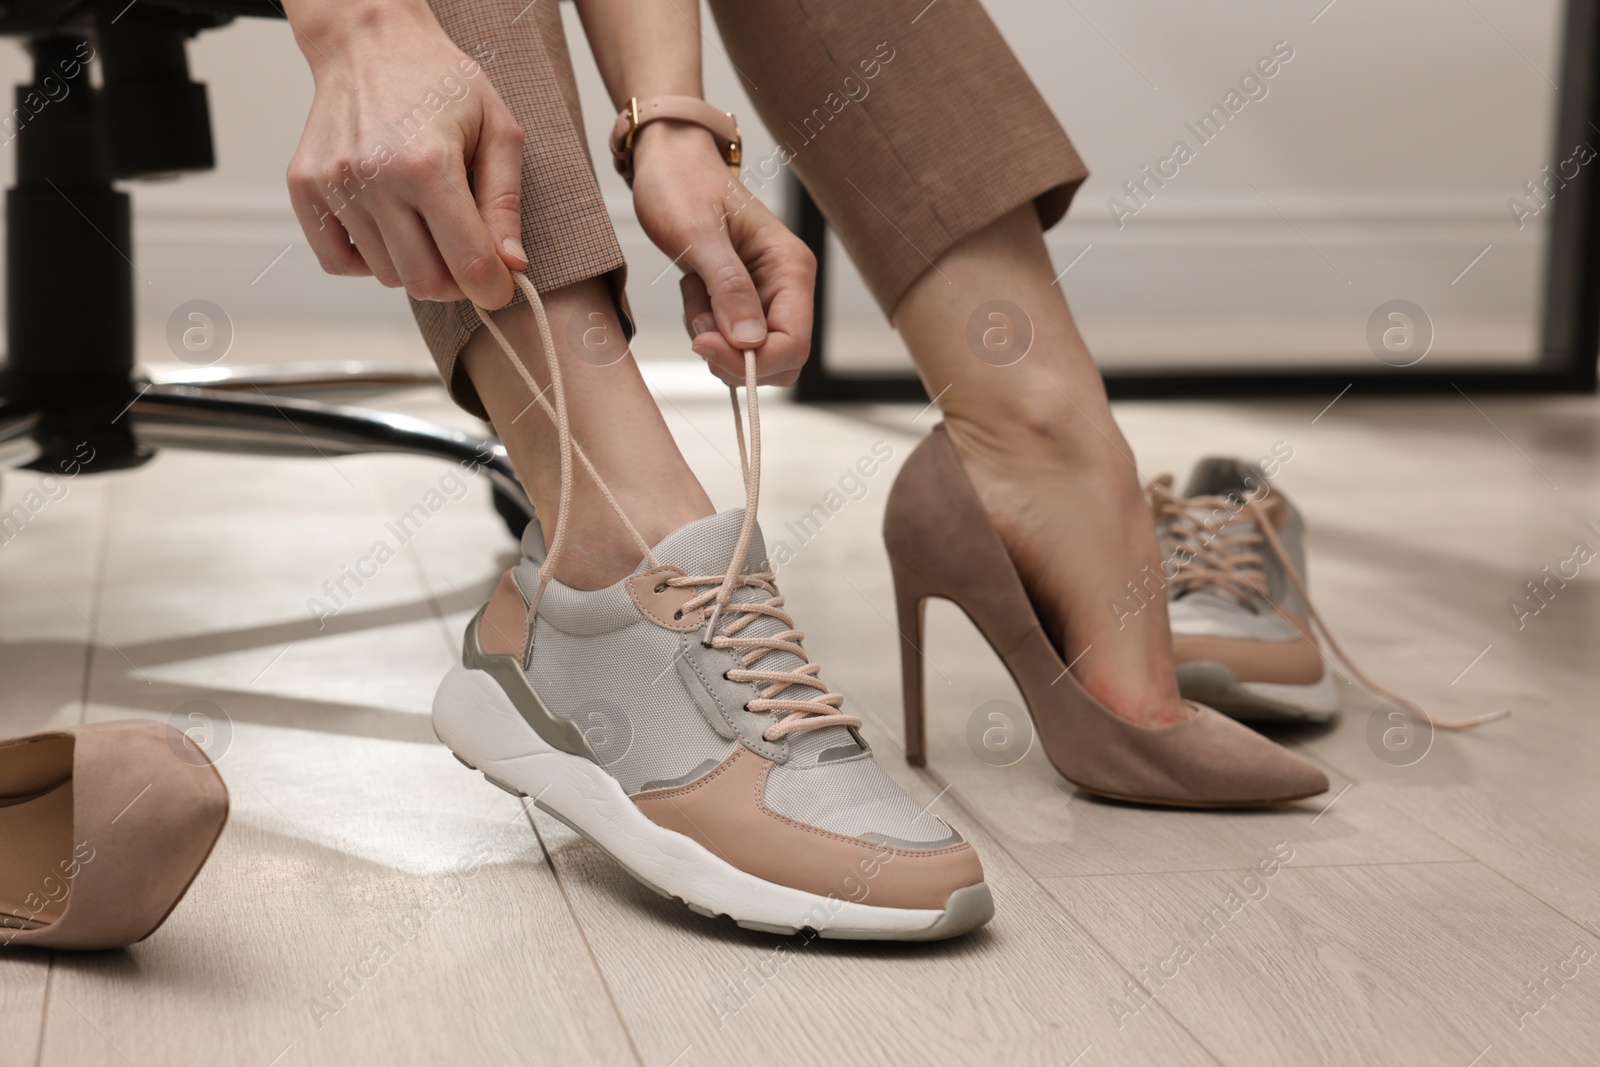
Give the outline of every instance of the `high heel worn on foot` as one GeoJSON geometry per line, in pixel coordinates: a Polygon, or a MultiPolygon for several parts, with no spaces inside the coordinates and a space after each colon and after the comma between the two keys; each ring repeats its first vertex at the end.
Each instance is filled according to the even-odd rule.
{"type": "Polygon", "coordinates": [[[908,761],[920,765],[925,758],[922,628],[924,602],[934,596],[952,601],[968,615],[1003,662],[1022,693],[1046,755],[1061,774],[1084,790],[1118,800],[1187,807],[1260,806],[1308,797],[1328,790],[1327,777],[1310,762],[1204,705],[1192,704],[1197,714],[1181,723],[1157,728],[1136,724],[1110,711],[1078,683],[1045,632],[1020,577],[985,510],[942,424],[912,452],[896,480],[887,503],[884,532],[894,580],[901,639],[908,761]]]}

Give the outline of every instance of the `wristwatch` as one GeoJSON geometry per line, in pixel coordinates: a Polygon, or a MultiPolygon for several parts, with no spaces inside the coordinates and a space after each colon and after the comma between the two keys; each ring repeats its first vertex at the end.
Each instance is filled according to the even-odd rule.
{"type": "Polygon", "coordinates": [[[639,129],[651,122],[666,119],[686,122],[700,126],[712,133],[725,162],[736,179],[739,175],[742,153],[742,135],[733,114],[719,110],[699,98],[684,96],[659,96],[641,100],[632,97],[616,119],[609,141],[616,169],[631,186],[633,178],[634,141],[639,129]]]}

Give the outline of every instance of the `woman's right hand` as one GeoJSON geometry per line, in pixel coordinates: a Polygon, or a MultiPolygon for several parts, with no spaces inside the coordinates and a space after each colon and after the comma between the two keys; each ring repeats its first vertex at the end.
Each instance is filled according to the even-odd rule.
{"type": "Polygon", "coordinates": [[[315,99],[287,176],[291,199],[303,231],[326,273],[371,276],[420,300],[447,301],[466,298],[491,309],[505,305],[514,294],[510,272],[528,266],[520,241],[520,185],[523,133],[476,60],[463,54],[444,32],[423,0],[364,0],[331,4],[311,0],[286,0],[289,18],[315,78],[315,99]]]}

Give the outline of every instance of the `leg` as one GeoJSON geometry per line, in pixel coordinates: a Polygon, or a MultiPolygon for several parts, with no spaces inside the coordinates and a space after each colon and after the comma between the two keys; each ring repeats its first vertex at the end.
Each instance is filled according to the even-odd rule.
{"type": "Polygon", "coordinates": [[[1053,272],[1035,209],[1026,204],[954,245],[911,286],[892,316],[931,395],[939,394],[947,428],[1047,627],[1086,688],[1120,715],[1154,726],[1188,717],[1178,697],[1164,597],[1134,615],[1116,609],[1128,599],[1126,584],[1160,572],[1159,548],[1130,449],[1112,418],[1101,379],[1060,291],[1051,282],[1053,272]],[[1002,367],[978,358],[968,344],[968,321],[982,303],[1005,299],[1031,319],[1032,347],[1020,362],[1002,367]]]}
{"type": "MultiPolygon", "coordinates": [[[[542,293],[560,361],[572,432],[644,539],[652,545],[679,526],[714,513],[709,498],[683,459],[631,356],[602,367],[581,357],[563,324],[576,320],[615,339],[622,334],[609,286],[598,278],[542,293]]],[[[488,331],[476,331],[461,353],[461,363],[537,509],[548,545],[559,509],[559,459],[555,424],[539,407],[488,331]]],[[[630,573],[639,562],[639,550],[592,482],[579,470],[575,479],[567,548],[559,559],[556,577],[569,586],[585,590],[605,587],[630,573]]],[[[495,320],[544,389],[550,385],[532,310],[521,302],[495,314],[495,320]]]]}
{"type": "MultiPolygon", "coordinates": [[[[522,198],[523,244],[530,257],[528,275],[543,296],[561,364],[573,432],[643,537],[651,543],[685,523],[712,513],[710,501],[680,455],[632,359],[576,350],[586,344],[621,345],[626,334],[621,291],[625,270],[584,141],[576,91],[556,3],[538,4],[524,20],[523,0],[433,0],[441,24],[464,51],[475,56],[526,132],[522,198]]],[[[506,445],[519,476],[534,501],[548,540],[559,508],[559,464],[554,427],[468,304],[413,303],[413,309],[453,396],[470,411],[488,418],[506,445]]],[[[558,564],[556,578],[583,590],[604,587],[626,575],[639,562],[639,550],[582,471],[575,479],[569,546],[558,564]]],[[[494,317],[543,389],[549,385],[534,316],[520,298],[494,317]]]]}
{"type": "MultiPolygon", "coordinates": [[[[1134,721],[1163,724],[1189,716],[1177,695],[1163,603],[1121,621],[1112,607],[1159,562],[1153,528],[1126,445],[1111,418],[1102,384],[1059,290],[1042,239],[1042,228],[1058,221],[1087,172],[1058,123],[976,0],[885,0],[868,8],[838,0],[775,0],[757,5],[711,0],[735,65],[762,73],[750,96],[782,148],[780,159],[796,168],[906,342],[931,395],[940,395],[949,431],[1047,623],[1083,684],[1111,708],[1134,721]],[[998,299],[1020,306],[1033,322],[1034,347],[1019,364],[1000,368],[979,358],[967,343],[968,321],[985,301],[998,299]]],[[[777,171],[759,159],[749,166],[756,190],[777,171]]]]}
{"type": "MultiPolygon", "coordinates": [[[[752,929],[793,934],[806,927],[828,936],[921,940],[953,936],[987,922],[994,908],[976,853],[949,826],[885,779],[849,728],[860,725],[821,680],[769,575],[737,565],[754,531],[744,513],[712,514],[709,500],[683,461],[630,357],[611,358],[623,335],[625,310],[616,294],[621,262],[590,170],[572,155],[580,124],[531,91],[527,70],[511,69],[509,103],[542,117],[545,125],[524,125],[531,155],[522,186],[534,209],[568,197],[545,241],[523,229],[532,278],[547,312],[573,433],[664,569],[647,580],[619,582],[639,562],[639,549],[580,469],[567,523],[571,549],[557,564],[560,593],[543,596],[549,556],[526,558],[505,574],[464,635],[462,660],[445,677],[433,701],[433,730],[466,766],[561,818],[656,891],[680,898],[702,915],[722,914],[752,929]],[[864,857],[895,861],[872,881],[870,903],[859,892],[864,857]],[[543,185],[566,159],[568,182],[543,185]]],[[[548,531],[559,507],[556,431],[473,308],[418,307],[418,317],[455,397],[496,425],[548,531]]],[[[548,386],[535,315],[524,303],[493,313],[538,388],[548,386]]],[[[469,24],[487,9],[491,30],[517,20],[498,0],[434,0],[469,24]]],[[[555,3],[547,2],[515,29],[535,22],[535,41],[554,40],[555,3]]]]}

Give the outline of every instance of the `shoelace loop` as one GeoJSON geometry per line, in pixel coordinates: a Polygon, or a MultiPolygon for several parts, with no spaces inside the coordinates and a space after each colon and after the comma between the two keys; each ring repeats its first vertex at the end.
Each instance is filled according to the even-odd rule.
{"type": "MultiPolygon", "coordinates": [[[[730,681],[764,683],[760,696],[746,704],[746,710],[757,713],[781,710],[789,714],[763,732],[764,739],[775,742],[792,733],[829,726],[861,727],[859,717],[839,711],[844,699],[819,679],[820,665],[811,661],[802,644],[804,636],[784,609],[784,598],[775,585],[775,576],[771,571],[745,572],[734,587],[752,587],[766,594],[762,600],[729,601],[721,618],[738,616],[711,635],[710,647],[742,651],[739,667],[730,669],[725,675],[730,681]],[[760,660],[774,652],[786,652],[803,661],[800,667],[789,670],[755,669],[760,660]],[[785,628],[778,633],[759,637],[739,635],[761,616],[775,618],[785,628]],[[817,696],[778,696],[792,687],[815,690],[817,696]]],[[[667,579],[668,586],[693,588],[717,584],[719,589],[705,591],[682,605],[686,613],[708,605],[720,594],[725,575],[667,579]]]]}
{"type": "Polygon", "coordinates": [[[1159,475],[1149,486],[1150,502],[1158,523],[1164,525],[1183,553],[1169,581],[1184,592],[1217,587],[1230,594],[1254,612],[1256,598],[1265,599],[1270,595],[1260,550],[1266,538],[1258,531],[1249,532],[1228,532],[1228,527],[1237,521],[1242,507],[1221,497],[1181,498],[1172,491],[1172,475],[1159,475]]]}
{"type": "MultiPolygon", "coordinates": [[[[726,672],[730,681],[765,683],[760,696],[745,705],[750,712],[782,711],[788,713],[764,732],[763,737],[774,742],[794,733],[834,726],[860,728],[861,718],[840,711],[844,698],[819,680],[820,665],[812,662],[801,644],[804,636],[785,611],[771,571],[745,573],[744,568],[756,529],[760,474],[760,438],[755,351],[743,352],[749,423],[749,445],[742,423],[737,386],[729,385],[747,500],[740,535],[727,570],[721,575],[669,579],[666,584],[677,587],[702,587],[714,585],[682,605],[685,612],[713,605],[700,640],[707,647],[742,651],[740,666],[726,672]],[[780,671],[752,669],[771,652],[788,652],[802,661],[800,668],[780,671]],[[786,629],[768,637],[739,636],[756,618],[775,617],[786,629]],[[767,594],[762,600],[732,601],[737,588],[754,587],[767,594]],[[778,696],[795,686],[819,691],[815,697],[778,696]],[[739,616],[722,626],[724,614],[739,616]]],[[[540,582],[529,608],[530,622],[535,616],[565,542],[573,488],[575,458],[583,467],[652,568],[660,563],[572,435],[559,363],[543,304],[535,286],[522,272],[513,272],[513,279],[533,311],[551,380],[549,390],[541,389],[487,309],[474,305],[478,317],[510,360],[537,403],[556,425],[561,465],[561,487],[556,525],[541,570],[540,582]],[[544,397],[546,391],[555,393],[554,405],[544,397]]]]}
{"type": "Polygon", "coordinates": [[[1266,493],[1247,493],[1237,499],[1214,496],[1185,498],[1174,491],[1172,475],[1164,473],[1147,484],[1147,496],[1156,520],[1190,555],[1179,563],[1173,581],[1185,589],[1221,588],[1250,605],[1253,593],[1269,604],[1293,626],[1294,620],[1269,598],[1262,554],[1253,550],[1265,543],[1284,571],[1314,626],[1335,656],[1362,685],[1376,695],[1398,702],[1411,714],[1434,727],[1451,730],[1468,729],[1509,716],[1509,708],[1454,721],[1435,718],[1414,701],[1374,681],[1357,666],[1335,638],[1311,600],[1306,584],[1290,559],[1263,504],[1266,493]],[[1254,532],[1228,533],[1226,527],[1242,519],[1254,523],[1254,532]]]}

